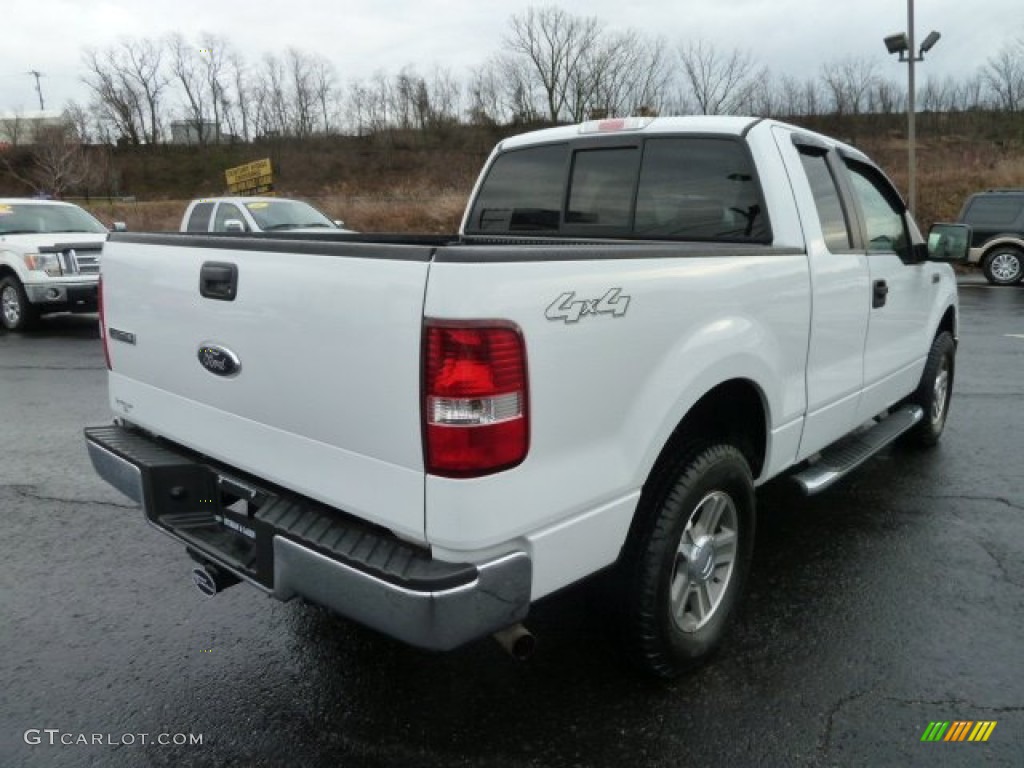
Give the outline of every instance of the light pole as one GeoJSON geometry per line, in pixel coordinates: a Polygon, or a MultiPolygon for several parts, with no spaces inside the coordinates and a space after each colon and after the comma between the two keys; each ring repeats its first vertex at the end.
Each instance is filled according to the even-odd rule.
{"type": "Polygon", "coordinates": [[[914,0],[907,0],[908,12],[907,32],[890,35],[883,39],[889,54],[899,54],[899,62],[908,62],[908,206],[912,213],[916,207],[916,108],[915,63],[924,60],[924,53],[928,52],[937,43],[941,36],[940,32],[932,30],[921,44],[918,54],[914,55],[915,45],[914,0]]]}

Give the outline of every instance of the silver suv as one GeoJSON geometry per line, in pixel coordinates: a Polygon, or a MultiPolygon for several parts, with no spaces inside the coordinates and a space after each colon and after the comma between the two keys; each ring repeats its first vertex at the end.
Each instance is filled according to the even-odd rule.
{"type": "Polygon", "coordinates": [[[969,197],[960,213],[958,221],[970,225],[973,233],[969,258],[970,263],[980,264],[987,280],[994,285],[1012,285],[1020,282],[1024,274],[1024,189],[997,189],[974,194],[969,197]]]}

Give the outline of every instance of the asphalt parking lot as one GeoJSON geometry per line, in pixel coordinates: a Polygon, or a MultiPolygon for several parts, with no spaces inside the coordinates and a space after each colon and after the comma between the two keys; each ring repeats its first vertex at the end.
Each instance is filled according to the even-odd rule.
{"type": "Polygon", "coordinates": [[[144,523],[140,512],[94,475],[83,446],[82,427],[109,422],[102,355],[94,316],[52,318],[29,335],[0,334],[0,650],[0,766],[675,766],[690,764],[737,766],[1024,766],[1024,287],[998,289],[972,276],[963,280],[961,342],[951,416],[941,445],[930,453],[889,450],[823,496],[803,500],[776,486],[762,490],[755,561],[745,603],[722,652],[708,666],[669,686],[640,679],[621,662],[594,591],[583,585],[542,603],[528,622],[541,646],[529,663],[514,663],[489,639],[445,656],[414,651],[310,606],[277,603],[244,586],[206,600],[193,588],[184,551],[144,523]],[[921,743],[931,721],[995,721],[986,743],[921,743]]]}

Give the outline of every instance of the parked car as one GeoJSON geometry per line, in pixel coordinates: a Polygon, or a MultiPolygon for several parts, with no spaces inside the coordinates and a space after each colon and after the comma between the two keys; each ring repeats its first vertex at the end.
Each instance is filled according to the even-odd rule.
{"type": "Polygon", "coordinates": [[[968,262],[980,265],[987,280],[994,285],[1012,285],[1020,282],[1024,276],[1024,189],[994,189],[972,195],[966,201],[957,220],[972,227],[973,234],[968,262]]]}
{"type": "MultiPolygon", "coordinates": [[[[61,201],[14,198],[0,199],[0,321],[7,330],[22,330],[44,314],[60,312],[94,312],[97,308],[97,286],[101,248],[109,230],[79,206],[61,201]]],[[[115,229],[123,229],[123,224],[115,224],[115,229]]]]}
{"type": "Polygon", "coordinates": [[[99,474],[142,506],[146,520],[181,543],[197,564],[192,578],[205,595],[244,580],[282,600],[301,596],[414,645],[442,651],[492,633],[519,654],[530,647],[522,622],[535,601],[605,569],[631,656],[654,675],[669,677],[710,655],[734,614],[753,555],[757,486],[785,473],[808,494],[821,492],[898,437],[924,448],[940,440],[952,396],[959,311],[952,261],[965,258],[969,235],[963,225],[935,225],[926,241],[884,172],[859,150],[800,128],[753,117],[607,119],[506,138],[492,152],[468,204],[460,232],[445,236],[220,239],[179,234],[113,234],[104,252],[102,331],[109,370],[109,401],[118,423],[86,430],[89,453],[99,474]]]}
{"type": "Polygon", "coordinates": [[[180,225],[180,232],[326,232],[352,232],[343,228],[344,222],[331,219],[311,205],[300,200],[272,197],[219,197],[193,200],[186,210],[180,225]]]}

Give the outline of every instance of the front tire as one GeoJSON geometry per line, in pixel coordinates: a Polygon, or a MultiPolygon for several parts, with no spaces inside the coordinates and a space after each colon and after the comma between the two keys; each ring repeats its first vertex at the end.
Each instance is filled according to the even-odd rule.
{"type": "Polygon", "coordinates": [[[924,418],[906,434],[906,443],[919,448],[928,448],[938,443],[947,420],[953,387],[955,368],[955,344],[950,333],[942,332],[936,336],[930,349],[920,383],[914,394],[909,398],[909,402],[916,403],[924,410],[924,418]]]}
{"type": "Polygon", "coordinates": [[[9,275],[0,280],[0,321],[7,330],[14,331],[21,331],[31,326],[37,318],[36,310],[29,301],[23,286],[17,277],[9,275]]]}
{"type": "Polygon", "coordinates": [[[723,444],[685,449],[644,487],[637,518],[623,554],[619,572],[625,637],[631,656],[646,671],[668,680],[707,659],[718,648],[741,593],[752,557],[755,510],[753,482],[749,466],[742,453],[732,445],[723,444]]]}
{"type": "Polygon", "coordinates": [[[986,278],[992,285],[1012,285],[1020,282],[1024,275],[1024,254],[1017,248],[1006,246],[996,248],[984,258],[982,268],[986,278]]]}

